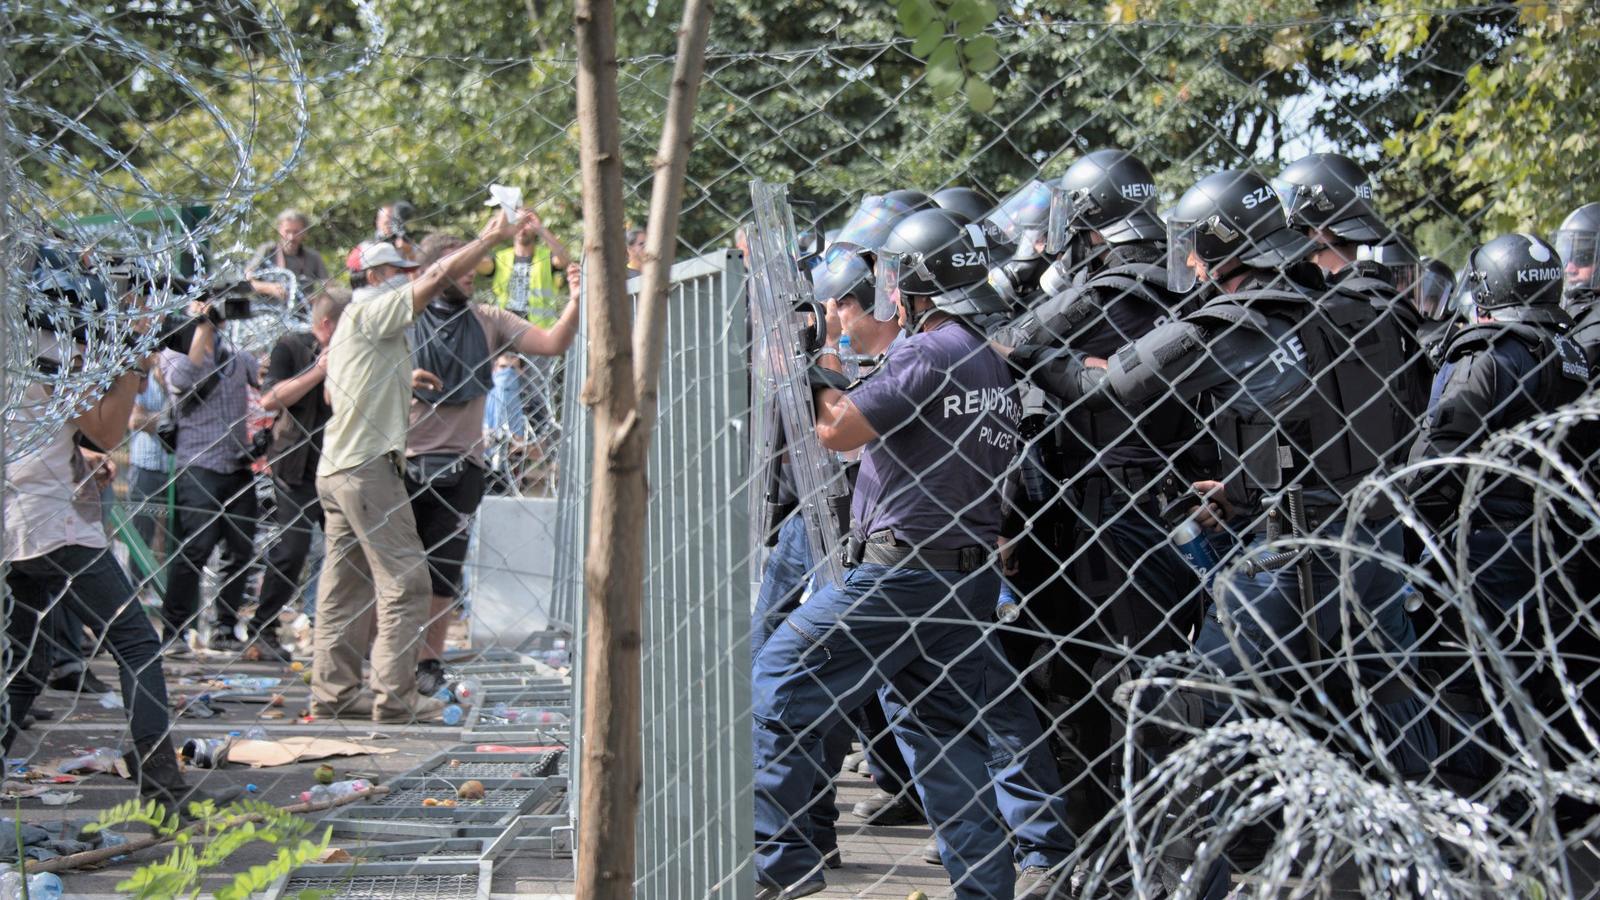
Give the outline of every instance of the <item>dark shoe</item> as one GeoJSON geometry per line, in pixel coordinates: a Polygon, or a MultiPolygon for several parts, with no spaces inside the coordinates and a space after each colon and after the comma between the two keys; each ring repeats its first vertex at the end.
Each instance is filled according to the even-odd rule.
{"type": "Polygon", "coordinates": [[[109,692],[111,688],[101,681],[90,670],[86,669],[80,672],[73,672],[54,677],[47,682],[47,686],[51,689],[70,693],[88,693],[97,694],[109,692]]]}
{"type": "Polygon", "coordinates": [[[169,740],[163,739],[150,746],[125,753],[123,759],[132,777],[138,785],[141,798],[145,800],[157,800],[169,813],[176,812],[185,821],[193,820],[189,808],[190,804],[209,800],[220,807],[242,796],[244,792],[240,788],[230,787],[213,791],[190,785],[185,781],[175,752],[169,740]]]}
{"type": "Polygon", "coordinates": [[[194,655],[192,648],[182,639],[166,641],[162,651],[165,657],[172,659],[192,659],[194,655]]]}
{"type": "Polygon", "coordinates": [[[239,639],[235,637],[232,629],[219,628],[213,631],[207,643],[207,649],[216,652],[241,652],[245,645],[239,639]]]}
{"type": "Polygon", "coordinates": [[[824,853],[823,859],[825,867],[829,869],[838,869],[843,867],[842,856],[838,847],[834,847],[824,853]]]}
{"type": "Polygon", "coordinates": [[[1069,879],[1064,877],[1064,869],[1060,866],[1052,867],[1032,866],[1023,869],[1015,885],[1014,896],[1016,900],[1064,900],[1069,897],[1069,879]]]}
{"type": "Polygon", "coordinates": [[[29,709],[29,716],[39,721],[50,721],[56,718],[56,712],[53,710],[35,705],[29,709]]]}
{"type": "Polygon", "coordinates": [[[435,695],[446,686],[446,680],[442,662],[438,660],[425,660],[418,663],[416,673],[417,690],[420,694],[431,697],[435,695]]]}
{"type": "Polygon", "coordinates": [[[937,839],[931,839],[924,847],[922,851],[922,858],[924,862],[934,865],[943,866],[943,861],[939,851],[937,839]]]}
{"type": "Polygon", "coordinates": [[[872,796],[855,804],[852,808],[852,814],[861,819],[865,824],[883,826],[904,825],[924,822],[924,817],[920,809],[904,794],[892,795],[879,789],[872,796]]]}
{"type": "Polygon", "coordinates": [[[826,883],[820,879],[790,886],[786,889],[771,885],[758,882],[754,900],[793,900],[819,893],[826,888],[826,883]]]}
{"type": "Polygon", "coordinates": [[[18,723],[19,730],[25,731],[30,730],[37,723],[37,719],[31,714],[23,716],[18,723]]]}

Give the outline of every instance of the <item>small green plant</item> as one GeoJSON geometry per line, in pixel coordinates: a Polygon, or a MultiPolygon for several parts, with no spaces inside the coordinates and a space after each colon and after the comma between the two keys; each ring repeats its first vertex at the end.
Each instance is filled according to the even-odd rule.
{"type": "MultiPolygon", "coordinates": [[[[279,847],[274,860],[264,865],[257,865],[236,874],[231,883],[214,891],[217,900],[245,900],[301,865],[315,861],[328,847],[332,829],[325,829],[319,842],[307,839],[314,825],[258,800],[239,800],[219,810],[210,800],[190,806],[199,827],[185,830],[176,814],[167,812],[157,801],[130,800],[101,814],[86,830],[93,831],[121,825],[144,825],[175,842],[168,858],[142,866],[116,888],[139,900],[200,897],[203,875],[223,868],[229,857],[246,845],[256,841],[279,847]]],[[[309,889],[298,894],[298,900],[319,900],[328,893],[309,889]]]]}

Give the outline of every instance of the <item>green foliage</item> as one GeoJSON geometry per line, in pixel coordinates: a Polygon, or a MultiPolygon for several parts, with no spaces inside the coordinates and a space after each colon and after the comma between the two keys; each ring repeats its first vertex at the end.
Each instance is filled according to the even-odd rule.
{"type": "Polygon", "coordinates": [[[1459,90],[1435,115],[1424,111],[1384,142],[1384,150],[1404,174],[1417,179],[1430,172],[1443,173],[1460,196],[1459,211],[1474,219],[1477,239],[1515,230],[1549,233],[1569,210],[1600,195],[1600,171],[1586,163],[1600,146],[1600,10],[1594,3],[1562,0],[1508,4],[1491,13],[1451,15],[1465,4],[1459,0],[1431,4],[1420,10],[1400,0],[1386,0],[1374,5],[1375,23],[1351,41],[1329,50],[1340,59],[1365,59],[1380,51],[1386,61],[1401,58],[1454,29],[1472,28],[1494,34],[1494,47],[1467,68],[1459,90]]]}
{"type": "Polygon", "coordinates": [[[984,77],[1001,63],[996,36],[984,33],[996,20],[999,11],[991,0],[899,0],[897,18],[902,33],[913,40],[911,54],[926,61],[926,79],[935,97],[945,99],[964,92],[968,104],[978,113],[988,113],[995,105],[995,91],[984,77]]]}
{"type": "MultiPolygon", "coordinates": [[[[173,840],[174,846],[166,859],[141,866],[132,876],[117,885],[117,889],[141,900],[200,896],[202,878],[209,872],[226,870],[233,854],[250,844],[259,842],[278,847],[275,857],[269,864],[252,866],[214,893],[218,900],[246,900],[295,868],[316,860],[327,847],[332,829],[327,829],[317,841],[307,839],[314,825],[263,802],[245,799],[218,810],[210,801],[192,804],[190,810],[201,825],[196,830],[183,829],[176,814],[167,814],[158,802],[131,800],[104,812],[86,831],[125,825],[144,825],[173,840]],[[252,815],[261,817],[259,822],[245,820],[252,815]]],[[[304,900],[325,896],[323,892],[302,893],[304,900]]]]}

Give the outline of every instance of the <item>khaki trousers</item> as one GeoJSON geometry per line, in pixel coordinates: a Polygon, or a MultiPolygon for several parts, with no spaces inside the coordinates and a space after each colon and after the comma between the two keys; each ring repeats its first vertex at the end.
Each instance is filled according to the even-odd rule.
{"type": "Polygon", "coordinates": [[[320,704],[340,709],[360,692],[362,663],[370,651],[374,714],[405,715],[417,705],[415,666],[430,602],[430,584],[423,550],[403,480],[392,457],[384,456],[347,470],[317,478],[317,490],[324,512],[325,551],[315,623],[312,696],[320,704]]]}

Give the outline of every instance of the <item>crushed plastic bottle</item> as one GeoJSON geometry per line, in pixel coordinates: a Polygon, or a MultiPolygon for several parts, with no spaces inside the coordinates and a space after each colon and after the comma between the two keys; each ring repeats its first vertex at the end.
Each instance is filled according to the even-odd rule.
{"type": "Polygon", "coordinates": [[[264,691],[274,689],[282,683],[282,679],[277,677],[257,676],[226,676],[218,679],[225,687],[247,691],[264,691]]]}
{"type": "Polygon", "coordinates": [[[27,878],[29,900],[60,900],[64,895],[64,886],[59,876],[53,873],[37,873],[27,878]]]}
{"type": "MultiPolygon", "coordinates": [[[[126,837],[111,830],[100,830],[102,847],[108,847],[123,846],[128,842],[126,837]]],[[[112,858],[112,861],[119,861],[125,859],[125,856],[120,855],[112,858]]]]}
{"type": "Polygon", "coordinates": [[[60,774],[68,774],[107,772],[115,772],[119,755],[114,749],[103,747],[64,762],[59,767],[60,774]]]}
{"type": "Polygon", "coordinates": [[[307,791],[301,792],[300,799],[303,803],[313,803],[332,802],[356,795],[365,793],[373,788],[371,783],[365,779],[351,779],[353,780],[340,781],[327,785],[317,785],[307,791]]]}
{"type": "Polygon", "coordinates": [[[464,712],[461,706],[454,703],[449,703],[441,712],[441,718],[445,725],[450,726],[455,726],[460,724],[464,717],[464,712]]]}
{"type": "Polygon", "coordinates": [[[23,891],[24,880],[22,875],[16,871],[10,864],[0,864],[0,900],[21,900],[23,891]]]}
{"type": "Polygon", "coordinates": [[[256,740],[265,741],[271,739],[266,730],[260,726],[252,726],[244,732],[244,737],[251,740],[256,740]]]}

